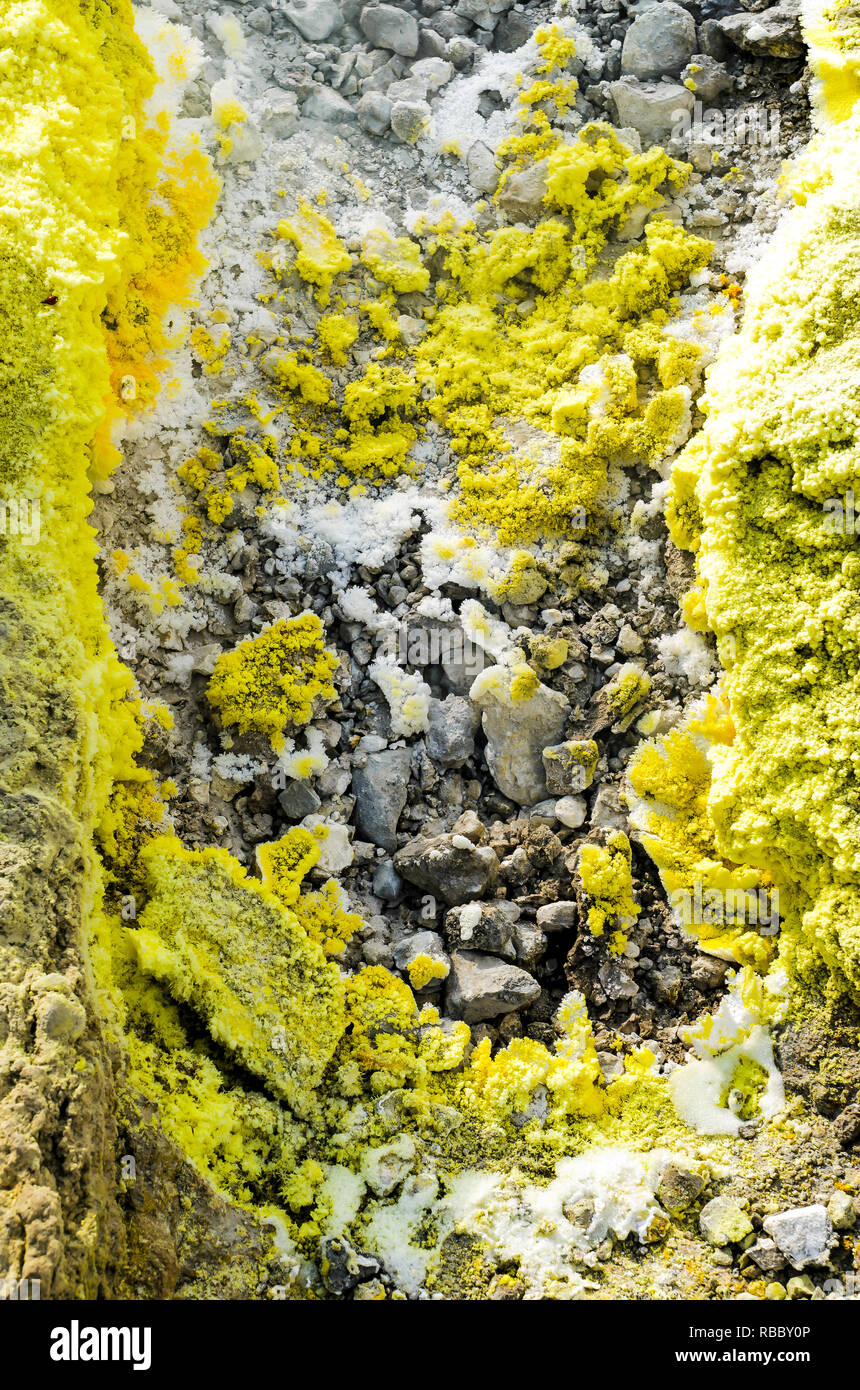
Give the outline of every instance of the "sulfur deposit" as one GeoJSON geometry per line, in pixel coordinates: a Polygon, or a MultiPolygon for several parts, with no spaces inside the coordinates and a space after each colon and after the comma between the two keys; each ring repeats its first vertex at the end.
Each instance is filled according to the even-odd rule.
{"type": "Polygon", "coordinates": [[[835,1296],[858,1264],[860,901],[860,676],[855,509],[860,383],[857,334],[859,38],[849,6],[730,13],[730,6],[487,0],[232,4],[17,0],[0,17],[0,95],[8,132],[1,205],[3,694],[0,964],[0,1278],[39,1282],[42,1298],[310,1300],[789,1299],[835,1296]]]}

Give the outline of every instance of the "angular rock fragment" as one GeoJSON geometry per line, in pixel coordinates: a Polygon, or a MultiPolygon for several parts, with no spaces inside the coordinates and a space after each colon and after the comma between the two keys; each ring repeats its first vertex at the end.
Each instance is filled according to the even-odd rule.
{"type": "Polygon", "coordinates": [[[366,755],[366,765],[354,767],[352,777],[352,791],[356,798],[355,819],[359,833],[372,843],[390,852],[395,851],[397,842],[396,830],[398,821],[406,803],[411,759],[411,754],[408,748],[386,750],[366,755]]]}
{"type": "Polygon", "coordinates": [[[521,914],[520,908],[516,904],[503,901],[485,903],[473,902],[453,908],[446,914],[445,931],[449,947],[453,949],[459,948],[501,956],[510,959],[515,959],[514,931],[521,914]]]}
{"type": "Polygon", "coordinates": [[[834,1240],[832,1223],[825,1207],[820,1202],[806,1207],[796,1208],[765,1217],[763,1224],[765,1230],[773,1239],[781,1252],[792,1266],[799,1271],[825,1263],[827,1259],[834,1240]]]}
{"type": "Polygon", "coordinates": [[[473,1023],[512,1012],[537,999],[541,993],[541,988],[537,981],[524,970],[501,961],[496,957],[468,951],[455,951],[451,958],[451,973],[446,992],[446,1011],[451,1017],[473,1023]]]}
{"type": "Polygon", "coordinates": [[[451,834],[432,837],[419,837],[407,843],[394,855],[394,866],[401,876],[421,889],[438,896],[449,905],[454,906],[482,896],[495,882],[498,871],[498,861],[492,849],[487,846],[476,846],[463,835],[451,834]]]}

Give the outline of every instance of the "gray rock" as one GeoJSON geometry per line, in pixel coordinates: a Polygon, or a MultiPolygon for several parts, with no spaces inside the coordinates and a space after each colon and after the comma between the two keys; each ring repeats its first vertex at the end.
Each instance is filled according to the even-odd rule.
{"type": "Polygon", "coordinates": [[[475,141],[469,148],[466,161],[470,182],[476,191],[491,194],[495,192],[499,182],[500,171],[496,164],[495,157],[491,149],[481,141],[475,141]]]}
{"type": "Polygon", "coordinates": [[[621,64],[623,74],[635,76],[641,80],[657,79],[663,76],[677,76],[692,55],[696,40],[695,24],[691,13],[671,0],[651,6],[638,16],[628,30],[623,42],[621,64]]]}
{"type": "Polygon", "coordinates": [[[599,1051],[597,1055],[603,1077],[607,1082],[623,1075],[625,1069],[623,1056],[617,1052],[599,1051]]]}
{"type": "Polygon", "coordinates": [[[800,56],[804,51],[804,43],[801,29],[798,8],[783,3],[760,14],[739,13],[727,16],[718,21],[721,31],[737,48],[755,55],[788,58],[800,56]]]}
{"type": "Polygon", "coordinates": [[[464,36],[456,36],[448,42],[445,52],[446,57],[458,71],[465,71],[473,62],[478,51],[477,45],[470,39],[464,36]]]}
{"type": "Polygon", "coordinates": [[[320,798],[309,783],[301,780],[289,780],[277,799],[286,817],[291,820],[298,821],[309,815],[316,813],[322,804],[320,798]]]}
{"type": "Polygon", "coordinates": [[[766,1238],[760,1238],[757,1242],[748,1248],[747,1253],[754,1263],[764,1272],[770,1273],[779,1271],[785,1267],[786,1262],[784,1257],[773,1240],[766,1238]]]}
{"type": "Polygon", "coordinates": [[[446,991],[445,1010],[450,1017],[472,1023],[510,1013],[536,1000],[541,994],[541,987],[532,976],[522,969],[501,961],[497,957],[466,951],[456,951],[451,958],[451,970],[446,991]]]}
{"type": "Polygon", "coordinates": [[[587,813],[587,805],[585,799],[580,796],[565,796],[558,799],[555,803],[555,817],[564,826],[575,829],[580,827],[584,823],[587,813]]]}
{"type": "Polygon", "coordinates": [[[626,831],[628,822],[625,812],[621,809],[618,788],[611,785],[604,785],[599,787],[591,808],[590,825],[594,828],[600,828],[626,831]]]}
{"type": "Polygon", "coordinates": [[[547,177],[548,164],[547,160],[542,160],[511,175],[505,184],[498,198],[499,205],[508,217],[515,221],[535,221],[544,210],[544,199],[547,193],[547,177]]]}
{"type": "Polygon", "coordinates": [[[699,47],[704,54],[718,61],[725,59],[730,50],[730,46],[717,21],[713,19],[707,19],[702,22],[698,30],[699,47]]]}
{"type": "Polygon", "coordinates": [[[603,964],[598,973],[600,983],[607,997],[614,1000],[625,1000],[634,998],[639,992],[638,987],[629,974],[613,959],[603,964]]]}
{"type": "Polygon", "coordinates": [[[331,123],[342,121],[353,121],[356,117],[355,111],[340,93],[328,87],[318,87],[302,105],[302,115],[306,118],[331,123]]]}
{"type": "Polygon", "coordinates": [[[499,678],[494,682],[486,676],[479,678],[472,687],[471,698],[482,711],[482,726],[487,739],[486,760],[490,773],[503,795],[524,806],[532,806],[546,799],[547,791],[542,756],[543,748],[558,741],[563,733],[568,711],[567,701],[561,693],[539,683],[528,698],[514,699],[511,693],[513,678],[509,670],[497,667],[499,678]]]}
{"type": "Polygon", "coordinates": [[[380,4],[366,6],[361,13],[359,21],[361,29],[374,47],[388,49],[404,57],[416,57],[418,50],[419,34],[417,20],[405,11],[392,5],[380,4]]]}
{"type": "Polygon", "coordinates": [[[429,126],[431,114],[429,105],[424,100],[412,101],[399,100],[393,103],[391,115],[391,127],[397,137],[404,143],[410,145],[415,144],[429,126]]]}
{"type": "Polygon", "coordinates": [[[510,8],[515,0],[456,0],[454,7],[456,13],[469,19],[475,24],[487,29],[493,29],[498,21],[500,14],[510,8]]]}
{"type": "Polygon", "coordinates": [[[419,59],[432,58],[444,59],[447,48],[447,43],[444,37],[432,29],[428,28],[422,28],[419,33],[419,59]]]}
{"type": "Polygon", "coordinates": [[[669,138],[685,117],[689,120],[694,108],[694,94],[681,85],[671,83],[641,84],[626,76],[608,85],[619,125],[633,127],[640,135],[644,145],[660,144],[669,138]]]}
{"type": "Polygon", "coordinates": [[[495,45],[498,50],[505,53],[513,52],[527,41],[531,34],[532,23],[526,14],[514,11],[507,14],[499,23],[495,31],[495,45]]]}
{"type": "Polygon", "coordinates": [[[260,5],[250,12],[245,21],[248,28],[257,32],[265,34],[271,33],[272,27],[272,19],[270,11],[264,6],[260,5]]]}
{"type": "Polygon", "coordinates": [[[699,1197],[704,1188],[704,1179],[694,1172],[682,1168],[669,1162],[664,1169],[656,1190],[656,1195],[664,1207],[674,1212],[683,1210],[699,1197]]]}
{"type": "Polygon", "coordinates": [[[463,949],[501,956],[507,959],[513,959],[517,956],[514,944],[514,928],[520,916],[520,908],[515,904],[501,900],[487,903],[472,902],[451,909],[446,915],[445,924],[446,938],[450,949],[463,949]]]}
{"type": "Polygon", "coordinates": [[[385,860],[377,865],[373,877],[373,891],[375,896],[387,902],[395,902],[402,896],[403,888],[403,882],[390,860],[385,860]]]}
{"type": "Polygon", "coordinates": [[[694,54],[682,73],[681,78],[685,85],[688,81],[693,83],[692,89],[696,99],[706,103],[714,101],[721,95],[731,91],[734,86],[734,79],[722,64],[706,54],[694,54]]]}
{"type": "Polygon", "coordinates": [[[536,918],[538,926],[545,932],[552,932],[572,928],[578,920],[578,909],[575,901],[557,901],[541,906],[537,911],[536,918]]]}
{"type": "Polygon", "coordinates": [[[546,953],[547,945],[546,937],[543,931],[539,928],[527,922],[518,921],[513,924],[512,933],[517,961],[527,970],[535,969],[546,953]]]}
{"type": "Polygon", "coordinates": [[[452,907],[482,897],[496,881],[498,870],[496,855],[489,846],[476,846],[457,833],[432,837],[418,837],[409,842],[394,855],[394,866],[398,873],[416,886],[439,897],[452,907]]]}
{"type": "Polygon", "coordinates": [[[427,94],[427,84],[411,74],[405,78],[394,82],[386,89],[386,95],[393,104],[397,102],[426,102],[427,94]]]}
{"type": "Polygon", "coordinates": [[[260,110],[259,120],[261,128],[276,139],[285,139],[292,135],[298,127],[299,111],[297,99],[293,93],[276,91],[267,93],[260,110]]]}
{"type": "Polygon", "coordinates": [[[352,791],[356,798],[355,821],[361,836],[392,853],[396,848],[396,826],[406,802],[411,756],[408,748],[387,750],[367,755],[365,767],[354,767],[352,779],[352,791]]]}
{"type": "MultiPolygon", "coordinates": [[[[398,325],[401,337],[405,345],[409,349],[416,347],[426,334],[429,326],[422,320],[401,313],[398,317],[398,325]]],[[[393,586],[389,593],[393,600],[394,592],[393,586]]]]}
{"type": "Polygon", "coordinates": [[[390,127],[392,103],[387,96],[380,92],[371,91],[363,94],[356,107],[356,114],[359,125],[368,133],[378,136],[383,136],[390,127]]]}
{"type": "Polygon", "coordinates": [[[680,990],[681,980],[681,974],[677,967],[671,966],[665,966],[654,971],[652,977],[654,995],[657,1001],[663,1003],[676,1003],[680,990]]]}
{"type": "Polygon", "coordinates": [[[378,1259],[370,1255],[356,1252],[344,1237],[323,1239],[319,1248],[319,1265],[321,1278],[328,1292],[340,1297],[364,1282],[375,1278],[381,1271],[382,1266],[378,1259]]]}
{"type": "Polygon", "coordinates": [[[290,0],[283,8],[283,12],[303,37],[310,42],[318,42],[326,40],[330,34],[343,25],[343,15],[334,0],[290,0]]]}
{"type": "Polygon", "coordinates": [[[692,982],[700,989],[705,990],[714,990],[722,985],[729,966],[726,962],[712,956],[701,954],[694,959],[691,971],[692,982]]]}
{"type": "Polygon", "coordinates": [[[439,989],[447,976],[450,968],[450,958],[444,948],[442,937],[434,931],[424,930],[413,934],[403,939],[394,946],[393,953],[395,966],[399,971],[408,973],[409,966],[420,956],[426,956],[443,967],[446,974],[434,978],[422,987],[430,989],[439,989]]]}
{"type": "Polygon", "coordinates": [[[475,679],[489,663],[485,650],[465,636],[459,619],[445,621],[419,614],[409,616],[406,623],[404,660],[410,666],[441,670],[449,688],[458,694],[467,695],[475,679]]]}
{"type": "Polygon", "coordinates": [[[809,1206],[791,1209],[765,1218],[763,1224],[765,1231],[770,1235],[793,1268],[800,1271],[808,1267],[825,1264],[834,1240],[832,1223],[825,1207],[820,1202],[809,1206]]]}
{"type": "Polygon", "coordinates": [[[469,701],[456,695],[449,695],[443,702],[433,698],[430,702],[429,725],[426,740],[427,750],[430,757],[444,768],[459,768],[474,754],[475,748],[474,736],[479,724],[479,715],[469,701]]]}
{"type": "Polygon", "coordinates": [[[455,13],[452,9],[443,8],[440,13],[435,14],[432,21],[433,27],[441,36],[447,40],[467,35],[470,28],[468,19],[455,13]]]}
{"type": "Polygon", "coordinates": [[[411,69],[411,76],[423,83],[428,92],[436,92],[452,80],[454,74],[453,65],[439,56],[429,56],[420,59],[414,63],[411,69]]]}
{"type": "Polygon", "coordinates": [[[836,1117],[833,1123],[834,1134],[841,1147],[849,1148],[860,1139],[860,1104],[854,1102],[845,1107],[836,1117]]]}

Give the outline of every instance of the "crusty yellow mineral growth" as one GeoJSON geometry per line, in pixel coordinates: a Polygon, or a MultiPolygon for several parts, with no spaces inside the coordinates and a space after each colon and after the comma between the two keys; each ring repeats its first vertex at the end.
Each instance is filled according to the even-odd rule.
{"type": "Polygon", "coordinates": [[[340,242],[330,220],[303,201],[293,219],[283,220],[278,224],[277,233],[281,239],[292,242],[296,248],[295,270],[305,281],[316,287],[317,298],[321,304],[328,304],[332,282],[337,275],[349,269],[352,263],[351,257],[340,242]]]}
{"type": "Polygon", "coordinates": [[[343,990],[336,968],[327,964],[320,948],[309,940],[294,916],[271,892],[245,874],[226,850],[185,851],[177,840],[161,839],[146,847],[142,855],[148,872],[146,909],[128,935],[141,969],[163,982],[176,999],[190,1004],[205,1021],[208,1034],[262,1080],[271,1093],[300,1113],[307,1111],[343,1030],[343,990]]]}
{"type": "Polygon", "coordinates": [[[585,844],[580,852],[578,867],[580,883],[589,901],[588,916],[589,929],[595,937],[603,935],[608,924],[615,927],[615,945],[622,951],[624,946],[623,928],[632,924],[641,910],[633,898],[631,867],[631,846],[624,832],[615,831],[608,836],[605,845],[585,844]]]}
{"type": "Polygon", "coordinates": [[[282,749],[286,727],[307,724],[312,717],[315,701],[328,702],[336,695],[330,679],[337,667],[337,657],[323,646],[323,626],[315,614],[306,613],[292,619],[281,619],[255,637],[243,642],[217,660],[207,692],[209,701],[224,726],[237,725],[240,733],[258,732],[267,735],[274,749],[282,749]]]}
{"type": "Polygon", "coordinates": [[[110,440],[110,422],[134,403],[122,379],[132,372],[145,400],[163,342],[159,319],[167,301],[184,293],[189,274],[199,267],[192,233],[212,199],[202,159],[192,150],[163,170],[165,126],[148,129],[145,108],[156,81],[148,54],[136,38],[129,0],[29,0],[0,9],[0,113],[5,153],[0,170],[0,314],[4,347],[0,367],[0,480],[6,521],[0,551],[4,636],[0,661],[4,706],[1,783],[4,849],[0,888],[5,906],[0,973],[6,981],[56,969],[71,1022],[68,1041],[43,1059],[31,1027],[8,1019],[4,1050],[11,1068],[0,1105],[0,1122],[52,1198],[44,1209],[38,1248],[28,1235],[22,1170],[0,1195],[0,1265],[42,1279],[42,1297],[96,1297],[117,1227],[113,1167],[102,1142],[111,1125],[109,1068],[97,1031],[91,946],[102,882],[93,841],[114,778],[143,779],[132,761],[142,742],[132,703],[125,698],[132,681],[113,651],[97,589],[96,537],[88,522],[90,473],[105,473],[118,458],[110,440]],[[71,1130],[59,1116],[77,1116],[71,1130]]]}
{"type": "Polygon", "coordinates": [[[713,766],[720,751],[732,746],[735,730],[728,708],[712,694],[689,712],[684,724],[639,750],[629,769],[632,822],[640,829],[643,845],[657,865],[668,898],[686,932],[698,939],[704,950],[728,959],[764,967],[773,959],[779,922],[779,902],[768,874],[755,867],[732,862],[717,848],[717,833],[710,806],[713,766]]]}
{"type": "MultiPolygon", "coordinates": [[[[736,733],[730,744],[716,752],[707,803],[718,857],[768,873],[781,888],[785,955],[802,963],[812,950],[860,991],[860,819],[855,792],[860,753],[860,611],[858,607],[856,537],[846,523],[849,497],[860,481],[856,423],[860,420],[860,337],[854,303],[860,244],[860,116],[837,83],[832,111],[825,102],[822,116],[845,116],[816,137],[787,175],[787,188],[797,204],[749,281],[746,312],[739,336],[727,342],[708,379],[706,424],[675,467],[669,509],[670,530],[676,543],[693,550],[705,611],[727,668],[724,685],[736,733]]],[[[853,69],[839,57],[835,48],[840,84],[853,69]]]]}
{"type": "Polygon", "coordinates": [[[490,527],[504,543],[516,544],[543,535],[568,535],[576,515],[593,516],[604,487],[609,459],[622,454],[653,462],[682,443],[688,426],[690,390],[698,369],[700,349],[663,334],[676,295],[708,261],[709,244],[658,217],[666,192],[682,184],[689,170],[656,148],[636,156],[608,127],[593,124],[568,145],[557,141],[546,159],[542,215],[535,226],[504,226],[487,238],[442,226],[427,229],[429,252],[443,252],[448,277],[437,286],[439,306],[417,351],[419,377],[434,384],[429,413],[449,430],[459,461],[460,496],[455,513],[461,521],[490,527]],[[634,214],[653,211],[645,230],[645,243],[621,255],[608,276],[590,278],[608,238],[634,214]],[[513,448],[505,427],[518,418],[532,426],[529,445],[513,448]],[[656,367],[658,389],[646,385],[656,367]]]}

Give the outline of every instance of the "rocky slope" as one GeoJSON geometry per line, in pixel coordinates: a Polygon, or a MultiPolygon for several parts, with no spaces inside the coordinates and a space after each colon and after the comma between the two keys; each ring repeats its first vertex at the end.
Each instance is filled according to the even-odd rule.
{"type": "MultiPolygon", "coordinates": [[[[841,1297],[854,1268],[856,1097],[851,769],[829,773],[851,741],[853,564],[823,505],[851,487],[853,230],[850,113],[795,164],[793,213],[776,180],[810,140],[810,72],[800,14],[793,6],[511,4],[498,0],[209,4],[160,0],[133,18],[158,80],[131,84],[132,10],[95,4],[72,25],[74,76],[48,55],[55,106],[93,112],[86,75],[105,62],[113,84],[102,222],[115,239],[91,265],[68,213],[88,187],[83,168],[69,166],[55,216],[63,254],[38,252],[25,215],[2,226],[24,270],[3,289],[7,316],[26,289],[36,310],[27,376],[57,379],[49,441],[16,477],[16,439],[45,427],[45,400],[9,398],[6,491],[43,501],[39,545],[9,527],[5,754],[2,1265],[54,1296],[256,1298],[841,1297]],[[81,357],[71,365],[50,333],[55,310],[81,357]]],[[[808,15],[821,81],[835,40],[808,15]]],[[[29,201],[51,205],[48,164],[29,201]]],[[[23,174],[14,173],[9,203],[28,206],[23,174]]],[[[26,59],[33,35],[7,21],[26,59]]]]}

